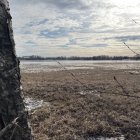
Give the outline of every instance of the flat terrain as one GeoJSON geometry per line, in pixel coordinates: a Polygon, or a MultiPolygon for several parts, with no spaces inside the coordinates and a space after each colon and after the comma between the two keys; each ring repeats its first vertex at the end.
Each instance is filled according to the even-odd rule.
{"type": "Polygon", "coordinates": [[[22,72],[22,83],[25,96],[43,100],[49,104],[31,112],[30,119],[34,134],[35,140],[79,140],[91,138],[100,136],[107,137],[117,137],[123,135],[126,140],[140,140],[140,97],[140,79],[140,75],[138,70],[130,70],[126,69],[120,70],[113,70],[97,68],[95,69],[80,69],[65,71],[67,70],[59,71],[46,72],[30,73],[26,73],[22,72]],[[114,75],[117,78],[114,81],[114,75]],[[135,97],[127,97],[129,96],[137,96],[135,97]]]}

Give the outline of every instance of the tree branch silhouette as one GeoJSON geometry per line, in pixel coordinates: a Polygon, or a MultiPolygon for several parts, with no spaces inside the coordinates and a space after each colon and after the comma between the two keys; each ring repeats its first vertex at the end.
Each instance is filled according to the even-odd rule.
{"type": "Polygon", "coordinates": [[[140,54],[136,52],[132,49],[131,49],[129,45],[127,45],[124,41],[123,43],[130,51],[139,56],[140,56],[140,54]]]}

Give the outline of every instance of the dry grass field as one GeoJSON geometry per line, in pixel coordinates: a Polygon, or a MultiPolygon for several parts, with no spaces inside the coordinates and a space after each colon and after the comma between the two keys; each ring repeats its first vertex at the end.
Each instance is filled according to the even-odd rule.
{"type": "Polygon", "coordinates": [[[140,140],[140,98],[133,98],[125,96],[126,94],[114,79],[114,75],[127,93],[129,95],[136,96],[140,96],[140,74],[133,74],[132,70],[116,70],[88,69],[80,70],[70,70],[75,76],[79,80],[84,84],[81,84],[77,81],[66,71],[51,72],[31,73],[22,73],[22,83],[24,91],[25,96],[43,100],[50,105],[44,106],[34,111],[30,112],[30,120],[34,135],[35,140],[88,140],[88,138],[95,138],[99,136],[108,137],[118,137],[122,135],[124,136],[126,140],[140,140]]]}

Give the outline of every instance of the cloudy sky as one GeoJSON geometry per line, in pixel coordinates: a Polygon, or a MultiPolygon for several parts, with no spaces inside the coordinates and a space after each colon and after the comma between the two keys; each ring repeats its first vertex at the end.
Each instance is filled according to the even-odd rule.
{"type": "Polygon", "coordinates": [[[107,55],[135,55],[122,43],[125,42],[132,47],[132,49],[140,53],[140,0],[9,0],[10,4],[11,12],[13,19],[13,26],[17,52],[18,56],[38,55],[45,56],[84,56],[107,55]]]}

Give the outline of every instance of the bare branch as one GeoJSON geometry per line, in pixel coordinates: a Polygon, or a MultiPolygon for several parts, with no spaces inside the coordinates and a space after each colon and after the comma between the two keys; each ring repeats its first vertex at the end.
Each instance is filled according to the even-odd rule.
{"type": "Polygon", "coordinates": [[[17,128],[17,124],[13,130],[12,134],[10,138],[10,140],[12,140],[13,137],[17,128]]]}
{"type": "Polygon", "coordinates": [[[18,116],[17,118],[13,120],[13,121],[0,131],[0,138],[10,129],[15,125],[17,125],[18,122],[16,121],[20,118],[18,116]]]}
{"type": "Polygon", "coordinates": [[[139,56],[140,54],[136,52],[132,49],[124,42],[123,43],[130,51],[139,56]]]}
{"type": "MultiPolygon", "coordinates": [[[[114,75],[114,79],[122,90],[125,94],[117,93],[112,93],[110,94],[117,95],[126,97],[140,99],[140,97],[138,96],[129,95],[129,94],[125,89],[119,82],[115,76],[114,75]]],[[[66,73],[67,71],[72,77],[72,78],[78,82],[84,87],[88,90],[91,91],[89,90],[94,90],[92,89],[87,86],[82,82],[71,72],[64,66],[58,61],[56,61],[65,71],[66,69],[66,73]]],[[[108,94],[107,92],[106,94],[108,94]]],[[[103,93],[102,92],[102,94],[103,94],[103,93]]]]}
{"type": "Polygon", "coordinates": [[[139,23],[133,19],[131,20],[136,24],[140,25],[140,23],[139,23]]]}
{"type": "Polygon", "coordinates": [[[129,94],[122,85],[121,85],[116,77],[117,76],[114,76],[114,80],[119,86],[122,90],[124,94],[125,93],[127,96],[129,94]]]}
{"type": "Polygon", "coordinates": [[[88,90],[93,90],[91,89],[82,82],[71,72],[58,61],[56,61],[65,71],[66,69],[66,73],[67,71],[72,77],[72,78],[78,82],[84,87],[88,90]]]}
{"type": "Polygon", "coordinates": [[[108,94],[113,95],[111,94],[116,95],[127,97],[131,98],[140,99],[140,96],[129,95],[125,94],[117,93],[105,93],[108,94]]]}

